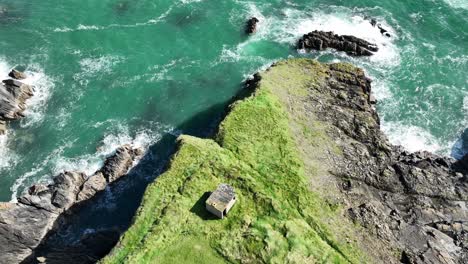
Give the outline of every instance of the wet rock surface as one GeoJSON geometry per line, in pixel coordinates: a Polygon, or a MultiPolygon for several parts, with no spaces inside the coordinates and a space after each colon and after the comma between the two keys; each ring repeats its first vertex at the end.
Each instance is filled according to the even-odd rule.
{"type": "Polygon", "coordinates": [[[306,112],[311,113],[322,123],[326,124],[328,137],[337,144],[339,151],[330,151],[324,159],[329,163],[328,169],[334,180],[342,198],[344,198],[345,214],[355,222],[367,229],[377,241],[382,241],[401,254],[396,258],[389,259],[387,263],[468,263],[468,155],[458,161],[426,152],[408,153],[400,147],[391,145],[380,129],[379,119],[371,99],[371,81],[365,76],[363,71],[346,64],[333,64],[328,66],[326,82],[319,88],[312,89],[309,96],[304,102],[306,112]]]}
{"type": "Polygon", "coordinates": [[[11,79],[3,80],[0,84],[0,134],[4,134],[7,128],[7,121],[20,119],[20,118],[24,117],[23,113],[26,109],[26,100],[33,96],[33,87],[18,80],[26,79],[26,75],[24,73],[14,70],[12,70],[9,75],[15,79],[11,79]]]}
{"type": "Polygon", "coordinates": [[[246,34],[254,34],[257,30],[257,24],[260,22],[258,18],[254,17],[252,17],[247,21],[245,29],[246,34]]]}
{"type": "Polygon", "coordinates": [[[297,48],[301,49],[310,50],[324,50],[328,48],[332,48],[337,50],[346,52],[348,55],[357,56],[370,56],[379,50],[378,49],[377,45],[356,37],[347,35],[338,35],[331,32],[318,31],[316,30],[304,35],[299,40],[297,44],[297,48]]]}
{"type": "Polygon", "coordinates": [[[27,75],[23,72],[19,71],[15,69],[13,69],[13,71],[12,69],[8,75],[10,77],[14,79],[21,80],[26,79],[27,77],[27,75]]]}
{"type": "Polygon", "coordinates": [[[100,171],[89,177],[80,172],[64,172],[54,178],[52,183],[48,185],[35,185],[29,188],[28,193],[18,199],[17,203],[0,203],[0,263],[29,263],[41,256],[34,256],[34,251],[48,234],[65,222],[68,214],[72,214],[74,209],[82,203],[91,200],[96,193],[103,190],[110,184],[125,175],[132,166],[134,161],[143,155],[142,150],[125,145],[117,150],[115,154],[107,159],[101,170],[113,176],[106,179],[100,171]]]}

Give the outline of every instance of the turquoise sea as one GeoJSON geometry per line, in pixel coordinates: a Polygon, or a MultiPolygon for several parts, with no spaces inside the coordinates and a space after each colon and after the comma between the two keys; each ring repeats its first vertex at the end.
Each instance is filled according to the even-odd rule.
{"type": "Polygon", "coordinates": [[[277,0],[270,1],[211,0],[0,0],[0,77],[5,78],[11,68],[18,67],[29,74],[27,82],[35,86],[35,95],[28,103],[27,117],[12,124],[8,134],[0,137],[0,201],[10,201],[35,182],[48,182],[55,175],[64,170],[85,170],[89,175],[100,167],[105,156],[111,154],[120,144],[131,143],[145,147],[148,151],[144,161],[117,187],[106,191],[95,206],[84,211],[80,226],[70,227],[77,232],[87,232],[113,223],[124,227],[131,218],[147,183],[156,177],[173,149],[175,137],[181,133],[205,135],[221,116],[227,101],[241,89],[241,82],[257,71],[282,58],[295,57],[312,57],[324,62],[348,61],[363,67],[373,80],[373,91],[379,102],[377,107],[382,120],[382,127],[391,141],[411,151],[428,150],[444,155],[458,157],[463,153],[461,134],[468,125],[468,0],[377,1],[373,0],[277,0]],[[333,31],[340,34],[351,34],[379,44],[380,50],[371,58],[354,58],[335,51],[305,53],[295,49],[294,44],[301,35],[316,29],[333,31]],[[260,19],[258,31],[252,38],[243,34],[244,22],[253,15],[260,19]],[[367,17],[375,17],[393,36],[386,38],[368,22],[367,17]]]}

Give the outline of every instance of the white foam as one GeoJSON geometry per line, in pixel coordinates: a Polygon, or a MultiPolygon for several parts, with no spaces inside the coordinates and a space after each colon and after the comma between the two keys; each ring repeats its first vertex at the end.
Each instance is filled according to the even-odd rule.
{"type": "MultiPolygon", "coordinates": [[[[39,65],[35,64],[32,64],[27,66],[25,73],[27,75],[27,79],[20,81],[32,86],[34,95],[26,101],[26,109],[24,112],[26,118],[21,119],[20,124],[23,127],[28,127],[32,125],[40,123],[43,120],[48,100],[52,93],[55,86],[53,79],[45,74],[43,69],[39,65]]],[[[0,79],[2,80],[11,78],[7,75],[14,67],[2,60],[0,60],[0,79]]]]}
{"type": "Polygon", "coordinates": [[[144,130],[137,133],[133,139],[129,134],[127,129],[117,134],[110,134],[104,137],[103,141],[96,154],[84,155],[86,156],[75,158],[70,158],[60,157],[55,161],[54,174],[55,175],[65,171],[82,171],[88,176],[93,174],[103,166],[104,159],[115,151],[119,147],[126,144],[129,144],[135,147],[139,147],[145,149],[150,145],[156,142],[160,137],[153,134],[148,130],[144,130]]]}
{"type": "MultiPolygon", "coordinates": [[[[33,64],[28,66],[25,72],[28,78],[21,81],[32,86],[33,86],[34,96],[26,101],[26,109],[24,113],[26,117],[20,120],[20,126],[27,127],[40,123],[43,119],[46,108],[47,102],[52,92],[54,85],[53,80],[45,74],[43,70],[37,65],[33,64]]],[[[19,162],[19,157],[8,146],[9,139],[14,137],[14,131],[7,131],[6,135],[0,135],[0,171],[14,166],[19,162]]],[[[4,59],[0,58],[0,80],[9,79],[8,74],[14,67],[7,63],[4,59]]]]}
{"type": "Polygon", "coordinates": [[[140,22],[133,24],[111,24],[102,26],[98,25],[88,25],[80,24],[77,26],[73,28],[67,27],[55,28],[51,30],[54,32],[61,33],[79,31],[90,31],[103,30],[119,28],[131,28],[143,26],[149,26],[157,24],[164,20],[167,16],[172,10],[172,5],[168,10],[159,16],[155,18],[150,19],[144,22],[140,22]]]}
{"type": "Polygon", "coordinates": [[[393,66],[398,65],[400,60],[399,51],[394,42],[397,35],[394,29],[382,19],[378,19],[379,23],[390,33],[392,37],[386,37],[381,34],[378,28],[372,26],[368,20],[361,16],[353,14],[352,10],[344,9],[340,9],[333,13],[327,13],[319,11],[313,13],[313,15],[304,15],[304,12],[292,9],[286,9],[284,12],[286,18],[284,19],[271,30],[277,41],[295,43],[299,37],[314,30],[331,31],[340,35],[352,35],[363,39],[378,45],[379,51],[369,58],[360,58],[361,61],[367,59],[380,65],[393,66]]]}
{"type": "Polygon", "coordinates": [[[422,128],[414,126],[404,124],[400,122],[387,122],[383,121],[381,127],[385,134],[387,135],[390,142],[395,145],[400,145],[409,152],[424,151],[422,150],[438,153],[442,151],[446,151],[447,149],[442,147],[439,141],[430,133],[422,128]]]}
{"type": "Polygon", "coordinates": [[[183,4],[187,4],[196,3],[203,1],[204,0],[181,0],[179,1],[183,4]]]}
{"type": "Polygon", "coordinates": [[[79,61],[79,63],[83,72],[88,75],[98,73],[110,73],[112,70],[113,66],[114,66],[122,61],[123,60],[119,57],[115,56],[100,56],[102,57],[94,58],[85,58],[79,61]]]}
{"type": "Polygon", "coordinates": [[[38,175],[42,176],[44,172],[45,168],[55,157],[59,156],[68,145],[64,145],[54,151],[49,155],[42,159],[40,163],[38,164],[31,170],[15,180],[14,184],[10,188],[12,193],[11,198],[11,202],[16,202],[19,195],[21,188],[27,187],[34,183],[45,183],[51,179],[44,178],[37,180],[38,175]]]}
{"type": "Polygon", "coordinates": [[[78,171],[83,172],[88,176],[92,175],[103,166],[105,158],[113,154],[118,147],[127,144],[147,150],[149,146],[157,142],[160,138],[159,134],[155,134],[150,130],[141,130],[136,133],[134,137],[130,136],[128,128],[119,125],[119,131],[112,133],[106,135],[98,148],[96,153],[73,158],[65,157],[63,155],[64,150],[73,146],[74,141],[68,142],[64,145],[59,147],[46,157],[30,171],[26,173],[17,179],[10,189],[12,192],[11,200],[15,202],[20,190],[38,182],[46,183],[52,180],[51,176],[55,176],[66,171],[78,171]],[[48,171],[48,168],[53,168],[52,171],[48,171]],[[45,174],[49,176],[44,177],[45,174]]]}
{"type": "Polygon", "coordinates": [[[17,155],[8,146],[8,139],[11,133],[7,131],[4,135],[0,135],[0,172],[5,169],[8,168],[15,166],[18,162],[19,160],[17,155]]]}
{"type": "Polygon", "coordinates": [[[454,8],[468,9],[468,1],[466,0],[444,0],[447,4],[454,8]]]}
{"type": "Polygon", "coordinates": [[[124,58],[118,56],[106,55],[101,57],[91,58],[84,58],[79,61],[79,64],[81,68],[81,72],[74,75],[73,78],[78,81],[81,85],[86,86],[89,82],[90,77],[94,76],[98,74],[108,74],[112,72],[114,67],[118,64],[124,61],[124,58]]]}
{"type": "Polygon", "coordinates": [[[50,96],[52,95],[55,84],[53,79],[46,75],[42,69],[36,65],[30,65],[24,73],[29,77],[23,81],[23,82],[32,86],[34,91],[34,95],[29,99],[26,102],[27,107],[24,113],[26,118],[20,121],[21,126],[26,127],[39,123],[43,120],[44,116],[50,96]]]}
{"type": "Polygon", "coordinates": [[[155,65],[151,68],[157,72],[153,74],[150,79],[151,82],[171,79],[171,77],[167,74],[176,67],[181,65],[177,65],[183,60],[181,59],[177,59],[179,60],[172,60],[168,63],[163,65],[155,65]]]}

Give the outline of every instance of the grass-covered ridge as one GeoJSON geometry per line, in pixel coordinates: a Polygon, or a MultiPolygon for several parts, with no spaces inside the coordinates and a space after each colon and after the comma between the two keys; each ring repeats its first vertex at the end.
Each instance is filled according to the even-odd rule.
{"type": "MultiPolygon", "coordinates": [[[[308,87],[319,87],[326,77],[325,66],[310,60],[297,59],[283,62],[261,74],[262,80],[253,95],[234,104],[231,111],[222,123],[214,140],[183,136],[179,137],[179,149],[173,158],[169,169],[148,187],[143,201],[132,226],[124,235],[118,245],[101,263],[222,263],[227,262],[240,263],[363,263],[366,259],[355,246],[334,235],[344,229],[328,223],[339,221],[342,216],[308,187],[308,179],[317,175],[309,175],[311,170],[306,170],[296,146],[296,142],[291,134],[291,119],[279,97],[282,91],[291,91],[306,97],[308,87]],[[218,220],[205,211],[204,204],[208,192],[213,190],[221,183],[230,183],[236,190],[238,201],[225,220],[218,220]]],[[[317,142],[328,144],[324,128],[306,132],[308,137],[318,137],[317,142]]]]}

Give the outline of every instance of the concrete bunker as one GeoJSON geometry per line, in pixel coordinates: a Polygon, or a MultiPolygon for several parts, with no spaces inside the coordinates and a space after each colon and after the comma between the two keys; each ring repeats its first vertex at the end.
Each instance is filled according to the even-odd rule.
{"type": "Polygon", "coordinates": [[[216,190],[212,193],[206,201],[206,209],[211,213],[222,219],[226,216],[236,202],[236,197],[235,192],[233,187],[227,184],[220,184],[216,190]]]}

